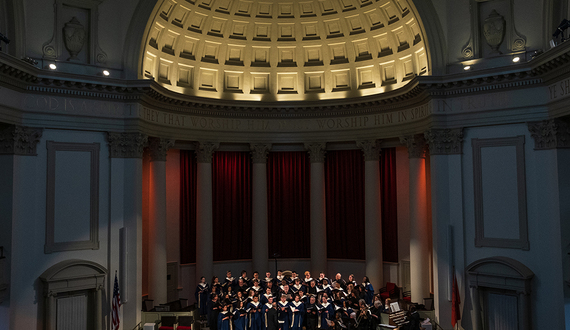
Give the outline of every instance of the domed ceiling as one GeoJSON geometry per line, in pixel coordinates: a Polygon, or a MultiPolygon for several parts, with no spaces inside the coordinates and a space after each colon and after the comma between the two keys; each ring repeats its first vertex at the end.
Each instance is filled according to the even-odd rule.
{"type": "Polygon", "coordinates": [[[312,101],[358,97],[386,92],[402,87],[416,75],[426,74],[429,70],[423,28],[411,0],[292,0],[288,1],[204,0],[160,0],[148,25],[142,61],[141,75],[155,80],[168,89],[182,94],[216,99],[260,101],[312,101]]]}

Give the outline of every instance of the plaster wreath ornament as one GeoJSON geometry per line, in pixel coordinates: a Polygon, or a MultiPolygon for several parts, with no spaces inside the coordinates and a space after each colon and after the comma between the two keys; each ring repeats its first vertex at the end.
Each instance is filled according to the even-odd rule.
{"type": "Polygon", "coordinates": [[[75,16],[70,21],[66,23],[63,29],[64,35],[64,43],[67,50],[71,56],[67,61],[78,61],[77,55],[81,52],[85,42],[86,32],[84,27],[75,16]]]}
{"type": "Polygon", "coordinates": [[[498,49],[502,42],[504,38],[505,30],[505,21],[503,17],[494,9],[489,16],[485,20],[483,25],[484,35],[488,45],[493,49],[491,54],[495,55],[502,54],[498,49]]]}

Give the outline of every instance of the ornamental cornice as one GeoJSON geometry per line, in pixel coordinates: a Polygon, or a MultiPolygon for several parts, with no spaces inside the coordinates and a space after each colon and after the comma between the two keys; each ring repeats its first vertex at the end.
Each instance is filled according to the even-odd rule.
{"type": "Polygon", "coordinates": [[[444,76],[419,76],[410,80],[408,84],[394,91],[364,97],[332,100],[324,100],[316,102],[284,101],[269,103],[264,102],[219,100],[189,96],[170,91],[153,80],[126,80],[49,71],[40,69],[5,53],[0,53],[0,84],[16,90],[20,89],[32,93],[57,95],[67,97],[76,97],[139,102],[142,106],[148,106],[155,109],[190,115],[232,118],[254,118],[283,119],[351,116],[385,112],[424,104],[433,97],[459,96],[508,89],[541,86],[547,81],[570,74],[570,43],[564,43],[536,57],[527,63],[444,76]]]}
{"type": "Polygon", "coordinates": [[[167,152],[170,148],[174,146],[175,140],[171,139],[158,138],[154,137],[148,137],[148,145],[151,157],[151,161],[166,161],[167,152]]]}
{"type": "Polygon", "coordinates": [[[215,151],[219,148],[219,143],[211,142],[196,142],[196,150],[197,162],[200,163],[212,163],[213,155],[215,151]]]}
{"type": "Polygon", "coordinates": [[[107,136],[108,141],[110,149],[110,158],[142,158],[144,149],[148,143],[148,136],[144,134],[138,133],[123,133],[109,132],[107,136]]]}
{"type": "Polygon", "coordinates": [[[363,156],[364,154],[365,161],[378,161],[380,157],[380,153],[381,149],[380,146],[380,141],[378,140],[363,140],[359,141],[356,141],[357,146],[363,151],[363,156]]]}
{"type": "Polygon", "coordinates": [[[558,118],[552,119],[536,122],[528,122],[528,128],[535,143],[535,150],[545,150],[561,148],[570,148],[570,126],[567,121],[558,118]]]}
{"type": "Polygon", "coordinates": [[[37,155],[36,147],[39,142],[42,135],[42,129],[11,125],[3,129],[0,129],[0,154],[20,155],[27,156],[33,156],[37,155]]]}
{"type": "Polygon", "coordinates": [[[272,144],[251,144],[250,147],[253,163],[260,163],[265,164],[267,161],[267,157],[272,146],[272,144]]]}
{"type": "Polygon", "coordinates": [[[463,154],[462,146],[463,147],[463,128],[458,128],[456,129],[432,129],[425,132],[424,136],[429,146],[430,155],[440,155],[463,154]]]}

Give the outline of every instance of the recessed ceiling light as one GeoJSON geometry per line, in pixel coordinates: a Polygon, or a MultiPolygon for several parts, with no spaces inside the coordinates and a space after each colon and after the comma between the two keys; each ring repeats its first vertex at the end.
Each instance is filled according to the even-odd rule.
{"type": "Polygon", "coordinates": [[[52,70],[56,70],[57,68],[58,67],[54,64],[53,63],[49,64],[49,68],[52,70]]]}
{"type": "Polygon", "coordinates": [[[471,66],[467,65],[466,67],[465,65],[463,69],[466,71],[470,70],[471,68],[471,66]]]}
{"type": "Polygon", "coordinates": [[[520,57],[518,56],[515,57],[511,60],[515,63],[519,62],[520,61],[520,57]]]}
{"type": "Polygon", "coordinates": [[[103,75],[105,76],[109,76],[110,74],[111,73],[107,70],[103,70],[103,75]]]}

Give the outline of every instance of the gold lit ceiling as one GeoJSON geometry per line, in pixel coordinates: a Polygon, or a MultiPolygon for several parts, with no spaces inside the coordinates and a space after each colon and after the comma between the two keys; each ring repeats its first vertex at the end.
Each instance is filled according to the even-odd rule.
{"type": "Polygon", "coordinates": [[[216,99],[262,101],[311,101],[357,97],[386,92],[403,86],[416,75],[426,74],[429,70],[423,29],[411,0],[292,0],[288,1],[202,0],[160,0],[148,25],[142,61],[141,75],[155,80],[168,89],[183,94],[216,99]]]}

